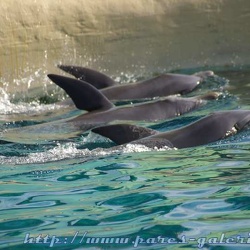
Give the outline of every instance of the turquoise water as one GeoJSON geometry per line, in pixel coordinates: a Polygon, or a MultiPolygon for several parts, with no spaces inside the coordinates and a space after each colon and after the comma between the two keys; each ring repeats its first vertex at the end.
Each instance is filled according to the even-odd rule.
{"type": "MultiPolygon", "coordinates": [[[[249,129],[236,135],[208,145],[180,150],[152,150],[139,146],[128,146],[122,149],[110,149],[115,144],[102,137],[89,132],[67,141],[47,141],[42,143],[21,143],[24,137],[21,133],[12,135],[19,142],[7,143],[1,140],[0,149],[1,190],[0,195],[0,249],[219,249],[250,249],[250,205],[249,164],[250,134],[249,129]]],[[[202,108],[177,118],[157,123],[139,123],[163,131],[185,125],[215,110],[250,109],[249,89],[250,85],[250,71],[244,70],[217,71],[217,76],[209,78],[194,92],[188,96],[204,93],[210,90],[220,90],[223,94],[218,101],[212,101],[202,108]]],[[[35,102],[25,96],[11,97],[6,93],[1,93],[1,118],[0,125],[1,137],[8,130],[76,116],[80,113],[69,106],[63,108],[55,102],[63,99],[62,92],[45,95],[41,88],[36,97],[44,102],[35,102]]],[[[37,134],[30,134],[29,142],[35,138],[37,134]]]]}

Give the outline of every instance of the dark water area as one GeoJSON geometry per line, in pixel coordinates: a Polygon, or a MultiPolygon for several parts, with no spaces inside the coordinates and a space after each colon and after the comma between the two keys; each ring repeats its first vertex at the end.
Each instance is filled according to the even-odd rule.
{"type": "MultiPolygon", "coordinates": [[[[121,149],[111,149],[115,144],[100,136],[88,132],[68,140],[34,142],[41,132],[29,132],[28,126],[74,117],[83,113],[70,106],[62,106],[57,102],[65,99],[65,95],[56,88],[46,93],[42,89],[36,89],[36,101],[27,95],[11,96],[3,92],[1,96],[0,131],[1,135],[0,154],[1,185],[0,198],[0,249],[212,249],[224,250],[248,249],[250,245],[250,206],[249,165],[250,133],[248,129],[232,136],[210,144],[192,148],[172,150],[154,150],[138,145],[129,145],[121,149]],[[9,138],[15,138],[16,142],[9,143],[3,140],[7,131],[9,138]],[[17,129],[18,133],[10,133],[11,129],[17,129]]],[[[197,110],[179,117],[155,123],[140,122],[139,124],[163,131],[174,129],[190,123],[214,111],[250,108],[249,95],[250,71],[246,69],[221,70],[215,69],[216,76],[210,77],[195,91],[187,96],[192,96],[213,90],[222,91],[222,96],[216,101],[212,101],[197,110]]],[[[142,76],[119,76],[127,81],[136,80],[142,76]]],[[[61,127],[67,133],[67,127],[61,127]]],[[[181,70],[185,73],[191,70],[181,70]]]]}

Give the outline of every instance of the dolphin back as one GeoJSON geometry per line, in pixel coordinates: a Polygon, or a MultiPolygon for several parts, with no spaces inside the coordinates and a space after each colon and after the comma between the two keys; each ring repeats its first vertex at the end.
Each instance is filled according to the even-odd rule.
{"type": "Polygon", "coordinates": [[[182,148],[192,147],[207,144],[219,140],[236,133],[246,127],[250,124],[250,110],[233,110],[231,111],[223,111],[215,112],[203,118],[184,127],[178,128],[178,129],[160,133],[154,130],[138,126],[121,124],[114,125],[96,128],[92,131],[98,134],[102,135],[112,140],[119,145],[125,143],[142,144],[151,148],[164,146],[182,148]]]}
{"type": "Polygon", "coordinates": [[[228,111],[218,111],[211,114],[203,118],[184,127],[174,130],[165,132],[161,134],[161,137],[169,140],[175,147],[179,148],[183,148],[196,146],[208,144],[224,138],[229,136],[235,134],[245,128],[250,122],[250,111],[246,110],[232,110],[228,111]]]}
{"type": "MultiPolygon", "coordinates": [[[[111,125],[100,127],[95,128],[92,130],[93,132],[108,138],[115,142],[115,143],[119,145],[127,143],[141,139],[145,137],[146,137],[157,134],[158,132],[154,130],[134,125],[124,124],[114,124],[116,125],[111,125]]],[[[144,143],[139,143],[142,144],[144,143]]]]}
{"type": "Polygon", "coordinates": [[[159,138],[149,137],[145,137],[147,138],[140,139],[130,143],[132,144],[136,144],[143,145],[149,148],[156,149],[154,148],[160,149],[166,147],[173,149],[174,147],[172,143],[168,140],[164,138],[159,138]]]}

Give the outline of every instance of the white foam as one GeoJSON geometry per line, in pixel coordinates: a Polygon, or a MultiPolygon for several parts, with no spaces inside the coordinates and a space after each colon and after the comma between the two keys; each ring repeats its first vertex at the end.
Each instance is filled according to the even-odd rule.
{"type": "Polygon", "coordinates": [[[59,143],[58,142],[57,146],[45,152],[31,153],[27,156],[17,157],[7,157],[1,156],[0,159],[0,163],[3,164],[23,164],[42,163],[54,161],[58,161],[63,159],[72,158],[88,155],[90,154],[90,150],[86,149],[82,150],[80,150],[76,148],[76,144],[72,143],[61,144],[59,143]]]}
{"type": "Polygon", "coordinates": [[[56,110],[61,108],[62,106],[58,104],[41,104],[37,102],[34,101],[30,103],[25,103],[21,102],[16,104],[11,102],[9,96],[4,89],[0,88],[0,115],[4,115],[23,114],[34,115],[39,114],[42,112],[44,112],[56,110]]]}
{"type": "Polygon", "coordinates": [[[76,143],[69,142],[71,143],[65,143],[63,144],[59,143],[53,148],[49,150],[44,152],[32,153],[26,156],[14,156],[8,157],[4,156],[0,156],[0,164],[4,165],[5,164],[17,165],[21,164],[45,163],[47,162],[58,161],[66,159],[70,159],[79,158],[83,157],[90,158],[109,155],[115,154],[128,153],[142,152],[157,151],[163,151],[172,150],[172,148],[167,147],[159,148],[161,149],[156,148],[152,149],[145,146],[144,145],[128,144],[124,146],[120,146],[106,149],[98,148],[93,150],[85,149],[78,149],[76,143]]]}
{"type": "Polygon", "coordinates": [[[161,148],[154,147],[153,149],[145,146],[146,145],[134,144],[130,143],[125,146],[124,147],[123,152],[126,153],[140,152],[157,151],[162,151],[171,150],[174,149],[167,146],[165,146],[161,148]]]}

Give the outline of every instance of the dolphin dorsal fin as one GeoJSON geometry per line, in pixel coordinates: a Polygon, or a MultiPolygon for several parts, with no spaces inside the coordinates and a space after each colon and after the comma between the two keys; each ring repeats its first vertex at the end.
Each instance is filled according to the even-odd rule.
{"type": "Polygon", "coordinates": [[[100,72],[89,68],[77,66],[65,65],[57,65],[60,69],[76,77],[77,79],[82,80],[87,82],[98,89],[100,89],[116,85],[117,83],[111,78],[103,73],[100,72]]]}
{"type": "Polygon", "coordinates": [[[115,142],[115,143],[119,145],[127,143],[147,137],[159,133],[156,131],[151,129],[133,125],[125,124],[113,124],[115,125],[111,125],[100,127],[94,128],[92,131],[95,133],[99,134],[108,138],[115,142]]]}
{"type": "Polygon", "coordinates": [[[56,84],[60,87],[65,90],[65,91],[70,97],[74,103],[77,108],[81,110],[93,111],[98,110],[107,110],[115,106],[97,89],[86,82],[79,80],[63,76],[52,74],[48,74],[48,77],[56,84]]]}

